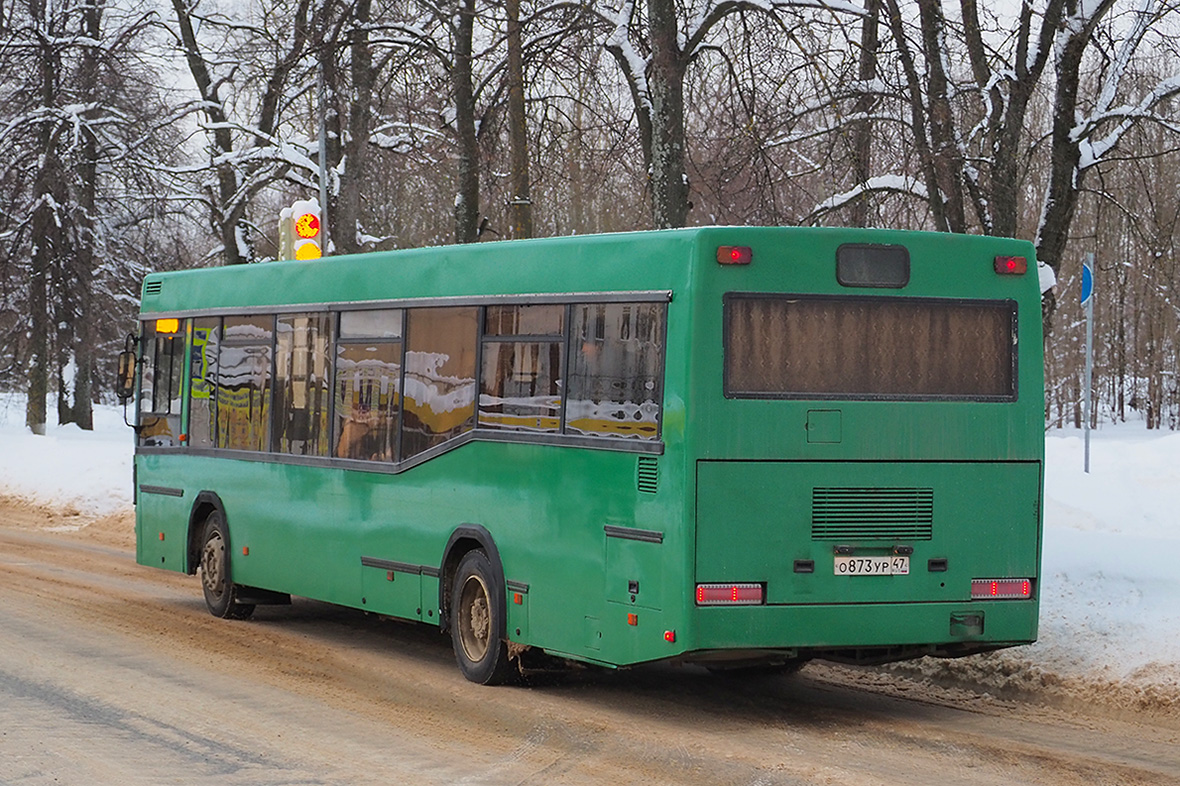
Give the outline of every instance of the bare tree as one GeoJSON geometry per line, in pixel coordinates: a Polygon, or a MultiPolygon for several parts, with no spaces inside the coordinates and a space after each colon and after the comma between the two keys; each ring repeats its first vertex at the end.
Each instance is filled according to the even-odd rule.
{"type": "Polygon", "coordinates": [[[309,89],[308,68],[309,29],[323,20],[313,19],[310,0],[295,0],[293,5],[278,0],[277,8],[260,7],[261,25],[209,15],[200,11],[200,0],[172,0],[174,26],[170,29],[183,53],[200,99],[189,107],[205,117],[203,130],[208,139],[206,165],[193,168],[200,181],[189,197],[203,203],[209,211],[210,227],[220,243],[218,250],[226,264],[241,264],[256,259],[254,233],[247,214],[253,198],[275,182],[302,170],[304,178],[317,167],[307,154],[306,134],[302,144],[283,139],[282,116],[309,89]],[[202,22],[209,35],[220,35],[208,46],[199,41],[194,22],[202,22]],[[241,80],[242,97],[233,91],[234,79],[241,80]],[[290,21],[277,25],[270,15],[290,21]],[[268,62],[257,58],[260,54],[270,55],[268,62]],[[277,31],[291,29],[289,37],[277,31]]]}

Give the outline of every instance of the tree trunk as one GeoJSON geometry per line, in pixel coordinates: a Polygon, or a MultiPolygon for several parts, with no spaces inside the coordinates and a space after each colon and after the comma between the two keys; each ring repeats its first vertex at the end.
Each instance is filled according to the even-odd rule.
{"type": "Polygon", "coordinates": [[[927,85],[932,163],[938,194],[931,193],[931,199],[938,199],[943,205],[943,230],[962,234],[967,231],[964,202],[963,162],[959,151],[954,119],[950,103],[948,78],[943,66],[945,25],[939,0],[918,0],[927,72],[927,85]]]}
{"type": "MultiPolygon", "coordinates": [[[[873,172],[871,159],[873,124],[869,116],[877,102],[877,97],[867,88],[857,100],[854,111],[858,119],[854,125],[853,173],[857,186],[865,185],[873,172]]],[[[865,0],[865,16],[862,21],[861,44],[858,72],[858,80],[866,85],[877,77],[878,47],[878,32],[880,9],[880,0],[865,0]]],[[[866,227],[872,224],[870,216],[871,198],[863,193],[851,203],[851,222],[853,226],[866,227]]]]}
{"type": "Polygon", "coordinates": [[[348,104],[348,131],[342,135],[345,166],[341,179],[335,211],[328,213],[334,229],[333,234],[335,244],[346,253],[356,253],[362,250],[361,193],[365,179],[369,142],[372,126],[372,102],[374,86],[374,73],[369,35],[369,27],[371,20],[371,0],[357,0],[354,12],[354,21],[349,36],[351,94],[348,104]]]}
{"type": "MultiPolygon", "coordinates": [[[[1102,0],[1085,25],[1073,30],[1066,39],[1056,60],[1056,88],[1054,96],[1050,152],[1050,173],[1048,190],[1036,242],[1038,259],[1047,263],[1057,272],[1065,249],[1084,174],[1079,167],[1081,156],[1079,142],[1074,133],[1077,118],[1078,96],[1082,62],[1097,23],[1113,4],[1113,0],[1102,0]]],[[[1069,0],[1065,11],[1068,16],[1076,13],[1079,0],[1069,0]]]]}
{"type": "MultiPolygon", "coordinates": [[[[42,121],[39,137],[38,167],[33,192],[35,205],[31,221],[32,243],[28,304],[29,346],[28,369],[28,396],[26,406],[26,425],[36,434],[45,434],[47,422],[46,398],[49,391],[50,364],[49,349],[49,335],[53,321],[49,305],[50,277],[57,260],[63,256],[65,226],[56,208],[68,202],[63,192],[65,181],[57,151],[56,120],[50,116],[42,121]]],[[[40,81],[40,106],[47,109],[56,106],[60,64],[52,36],[43,35],[38,52],[38,65],[40,81]]],[[[34,25],[42,29],[49,27],[44,6],[36,6],[32,9],[34,25]]]]}
{"type": "Polygon", "coordinates": [[[648,7],[651,48],[651,72],[649,76],[651,95],[651,154],[649,175],[652,195],[652,220],[654,228],[661,229],[685,226],[689,209],[686,164],[684,111],[684,81],[685,65],[678,43],[678,22],[674,0],[650,0],[648,7]]]}
{"type": "Polygon", "coordinates": [[[454,46],[454,59],[451,75],[455,104],[455,118],[458,146],[457,192],[454,206],[456,243],[474,243],[479,237],[479,176],[478,167],[479,155],[476,129],[472,55],[475,8],[474,0],[460,0],[454,46]]]}
{"type": "MultiPolygon", "coordinates": [[[[96,236],[94,228],[97,200],[99,151],[96,137],[91,129],[83,126],[76,216],[74,220],[77,242],[74,258],[76,288],[75,299],[75,318],[72,326],[74,363],[73,398],[70,420],[84,430],[93,430],[92,391],[94,330],[91,308],[96,236]]],[[[98,45],[88,45],[83,49],[81,70],[82,94],[92,103],[98,103],[97,77],[100,64],[98,45]]],[[[103,0],[96,0],[82,9],[86,39],[95,42],[101,41],[103,0]]]]}
{"type": "Polygon", "coordinates": [[[527,126],[524,93],[523,45],[520,18],[520,0],[506,0],[507,22],[507,58],[508,126],[510,141],[512,193],[509,212],[510,220],[510,236],[517,238],[533,237],[533,221],[531,205],[529,161],[527,143],[527,126]]]}
{"type": "Polygon", "coordinates": [[[945,232],[948,228],[945,206],[942,198],[930,140],[928,115],[923,90],[923,81],[918,72],[914,54],[909,45],[906,30],[906,24],[897,0],[884,0],[889,25],[906,80],[906,87],[910,116],[910,129],[913,135],[915,151],[928,196],[927,201],[935,228],[945,232]]]}

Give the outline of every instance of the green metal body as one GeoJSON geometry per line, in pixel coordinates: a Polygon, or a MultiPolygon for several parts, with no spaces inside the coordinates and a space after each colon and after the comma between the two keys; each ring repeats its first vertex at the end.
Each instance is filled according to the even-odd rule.
{"type": "MultiPolygon", "coordinates": [[[[349,469],[326,459],[312,466],[267,455],[231,459],[180,447],[136,450],[138,562],[193,573],[200,500],[219,499],[230,530],[233,580],[241,585],[309,597],[401,618],[439,624],[441,583],[446,592],[448,544],[457,528],[480,529],[492,538],[506,584],[507,638],[562,656],[613,666],[668,659],[738,661],[811,655],[865,661],[933,654],[956,655],[1036,640],[1038,599],[971,600],[972,578],[1040,577],[1043,387],[1040,300],[1031,245],[1015,240],[887,231],[780,228],[706,228],[438,248],[150,275],[146,284],[141,319],[348,302],[632,291],[669,291],[660,453],[476,438],[399,473],[349,469]],[[810,293],[819,295],[1010,300],[1017,304],[1017,395],[1014,401],[750,400],[723,396],[723,295],[728,292],[810,293]],[[812,489],[831,486],[916,486],[933,489],[934,517],[930,538],[914,542],[909,576],[836,576],[831,565],[837,541],[812,537],[812,489]],[[839,285],[835,273],[835,248],[846,242],[902,244],[910,251],[911,275],[904,289],[862,290],[839,285]],[[765,585],[764,605],[701,607],[694,602],[697,582],[756,582],[765,585]],[[998,276],[991,264],[996,255],[1024,255],[1032,270],[1023,276],[998,276]],[[719,265],[715,253],[722,244],[752,248],[750,265],[719,265]],[[659,534],[658,538],[611,537],[612,527],[659,534]],[[930,560],[945,560],[945,570],[927,570],[930,560]],[[797,572],[798,561],[812,561],[813,572],[797,572]]],[[[886,553],[895,542],[851,543],[863,553],[886,553]]]]}

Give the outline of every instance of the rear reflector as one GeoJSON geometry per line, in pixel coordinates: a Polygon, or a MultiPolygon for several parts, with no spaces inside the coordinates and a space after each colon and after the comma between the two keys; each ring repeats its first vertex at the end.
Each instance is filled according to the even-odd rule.
{"type": "Polygon", "coordinates": [[[1018,578],[1014,579],[972,579],[971,590],[972,599],[1026,599],[1031,597],[1031,580],[1018,578]]]}
{"type": "Polygon", "coordinates": [[[1012,256],[997,256],[994,261],[995,273],[1003,275],[1022,275],[1026,273],[1028,265],[1026,257],[1012,256]]]}
{"type": "Polygon", "coordinates": [[[719,264],[726,265],[746,265],[751,263],[752,259],[752,249],[749,247],[725,246],[719,246],[717,249],[717,260],[719,264]]]}
{"type": "Polygon", "coordinates": [[[696,604],[700,606],[729,605],[761,605],[764,601],[764,588],[762,584],[748,583],[739,584],[698,584],[696,588],[696,604]]]}

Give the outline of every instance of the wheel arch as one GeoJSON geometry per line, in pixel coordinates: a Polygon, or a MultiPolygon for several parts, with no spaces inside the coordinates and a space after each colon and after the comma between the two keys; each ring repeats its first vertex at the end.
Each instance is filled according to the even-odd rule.
{"type": "Polygon", "coordinates": [[[190,575],[195,574],[200,561],[200,553],[202,546],[203,525],[210,514],[215,511],[220,512],[228,534],[228,520],[223,502],[215,492],[205,490],[198,493],[195,499],[190,513],[187,536],[186,565],[186,572],[190,575]]]}
{"type": "MultiPolygon", "coordinates": [[[[481,549],[486,553],[491,564],[495,586],[494,591],[501,609],[507,610],[505,577],[502,562],[494,539],[489,531],[480,524],[462,524],[453,531],[445,547],[439,573],[439,626],[442,631],[449,631],[451,596],[451,587],[457,567],[464,556],[471,551],[481,549]]],[[[498,636],[503,639],[506,635],[506,619],[501,621],[505,629],[498,632],[498,636]]]]}

